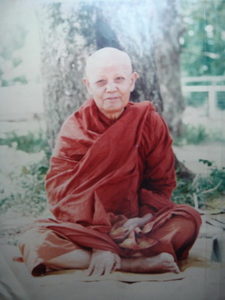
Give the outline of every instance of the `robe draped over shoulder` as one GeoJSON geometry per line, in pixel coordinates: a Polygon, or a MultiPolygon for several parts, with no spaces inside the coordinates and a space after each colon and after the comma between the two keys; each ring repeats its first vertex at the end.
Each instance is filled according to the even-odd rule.
{"type": "Polygon", "coordinates": [[[88,100],[81,108],[67,119],[63,125],[58,136],[54,153],[51,159],[50,168],[46,177],[46,188],[51,211],[58,220],[81,224],[111,227],[110,217],[112,213],[116,215],[124,215],[128,218],[134,217],[150,212],[154,214],[161,209],[171,208],[174,204],[170,201],[171,193],[175,186],[174,157],[171,147],[171,141],[166,124],[160,116],[155,111],[153,105],[148,101],[136,104],[130,102],[119,119],[112,121],[104,117],[98,110],[93,100],[88,100]]]}

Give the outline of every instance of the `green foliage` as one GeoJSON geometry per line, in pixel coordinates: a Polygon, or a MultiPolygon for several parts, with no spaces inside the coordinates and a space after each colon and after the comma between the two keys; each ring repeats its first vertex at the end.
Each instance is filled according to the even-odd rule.
{"type": "Polygon", "coordinates": [[[15,77],[11,80],[14,84],[15,83],[27,84],[28,82],[27,78],[23,75],[15,77]]]}
{"type": "Polygon", "coordinates": [[[221,110],[225,110],[225,92],[220,91],[222,92],[217,92],[217,107],[221,110]]]}
{"type": "Polygon", "coordinates": [[[189,106],[196,107],[196,108],[204,105],[207,101],[208,97],[208,93],[206,92],[192,92],[189,94],[188,95],[185,100],[186,100],[186,104],[189,106]]]}
{"type": "Polygon", "coordinates": [[[195,144],[197,145],[206,141],[209,140],[209,135],[206,131],[205,127],[201,125],[196,126],[188,125],[184,125],[182,135],[178,137],[174,140],[174,144],[176,145],[195,144]]]}
{"type": "Polygon", "coordinates": [[[0,207],[1,213],[5,213],[8,209],[13,208],[20,212],[26,216],[32,215],[33,216],[37,216],[45,210],[47,204],[44,186],[44,177],[47,171],[48,167],[48,160],[46,156],[41,162],[35,163],[29,166],[25,166],[21,169],[20,176],[13,176],[12,180],[19,187],[16,191],[12,190],[11,194],[5,195],[4,197],[4,190],[1,191],[2,197],[1,196],[0,207]]]}
{"type": "Polygon", "coordinates": [[[183,10],[182,12],[185,25],[185,32],[181,38],[180,41],[182,47],[181,64],[182,68],[187,76],[217,75],[221,75],[225,74],[225,56],[224,45],[225,41],[224,28],[225,2],[224,0],[216,0],[206,1],[190,0],[192,1],[181,0],[183,10]]]}
{"type": "MultiPolygon", "coordinates": [[[[185,98],[186,105],[189,106],[195,107],[197,108],[202,106],[207,103],[208,99],[208,92],[191,92],[190,94],[189,92],[185,98]]],[[[216,104],[219,110],[225,110],[225,93],[224,91],[220,91],[216,93],[216,104]]]]}
{"type": "Polygon", "coordinates": [[[10,86],[16,84],[14,83],[26,84],[28,79],[23,75],[13,78],[7,79],[4,77],[5,71],[5,65],[7,66],[6,69],[10,66],[11,69],[15,68],[22,63],[22,59],[18,55],[18,50],[24,47],[27,36],[28,31],[24,27],[19,24],[11,23],[7,22],[5,25],[3,21],[3,25],[0,29],[0,37],[1,41],[0,48],[0,59],[1,63],[0,76],[0,86],[10,86]]]}
{"type": "Polygon", "coordinates": [[[21,49],[24,45],[27,34],[28,33],[26,29],[20,25],[15,26],[14,24],[8,24],[5,26],[9,28],[4,28],[4,30],[10,30],[10,35],[6,34],[6,31],[4,31],[0,32],[1,38],[2,38],[2,42],[0,48],[0,56],[6,60],[12,60],[14,55],[14,52],[19,49],[21,49]]]}
{"type": "Polygon", "coordinates": [[[17,57],[14,57],[12,60],[13,66],[16,67],[22,63],[22,59],[17,57]]]}
{"type": "Polygon", "coordinates": [[[214,199],[221,196],[225,196],[225,167],[218,169],[212,162],[207,160],[199,159],[199,161],[205,164],[210,168],[210,172],[209,176],[196,176],[194,180],[192,181],[186,179],[180,178],[177,179],[177,187],[173,194],[173,201],[178,204],[185,203],[194,206],[196,200],[200,208],[204,208],[214,199]]]}
{"type": "Polygon", "coordinates": [[[194,189],[191,182],[188,180],[183,179],[178,177],[177,180],[177,186],[173,193],[172,199],[175,203],[180,204],[188,204],[193,206],[194,202],[193,197],[194,189]]]}
{"type": "Polygon", "coordinates": [[[210,132],[206,130],[206,128],[202,125],[195,126],[187,124],[183,124],[182,134],[174,139],[174,145],[179,146],[187,145],[188,144],[192,144],[196,145],[207,142],[225,142],[225,137],[223,133],[219,130],[210,131],[210,132]]]}
{"type": "Polygon", "coordinates": [[[44,177],[48,169],[48,163],[50,154],[45,133],[40,130],[36,133],[29,132],[25,135],[17,135],[16,132],[10,132],[5,135],[5,138],[0,138],[0,145],[6,145],[15,149],[30,153],[34,153],[44,151],[44,157],[41,161],[24,166],[19,171],[18,169],[14,170],[10,173],[10,179],[13,187],[9,192],[3,185],[0,190],[0,211],[3,213],[11,208],[15,208],[24,215],[29,215],[38,216],[46,207],[46,198],[44,186],[44,177]]]}
{"type": "Polygon", "coordinates": [[[19,76],[13,78],[9,80],[2,79],[1,81],[1,85],[2,87],[6,87],[14,85],[19,83],[22,84],[27,84],[28,82],[27,78],[23,75],[19,76]]]}
{"type": "Polygon", "coordinates": [[[16,149],[24,151],[28,153],[31,153],[40,152],[41,150],[48,151],[48,146],[46,137],[44,132],[40,130],[37,134],[35,134],[31,132],[29,132],[25,135],[18,135],[14,132],[12,132],[6,133],[4,138],[0,138],[0,145],[6,145],[10,147],[14,147],[16,149]]]}

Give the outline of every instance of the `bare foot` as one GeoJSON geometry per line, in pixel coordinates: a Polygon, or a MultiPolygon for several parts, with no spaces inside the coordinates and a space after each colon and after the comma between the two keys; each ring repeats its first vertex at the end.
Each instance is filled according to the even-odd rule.
{"type": "Polygon", "coordinates": [[[180,271],[172,255],[167,253],[162,253],[158,255],[153,257],[150,257],[128,258],[122,259],[121,270],[124,271],[138,273],[145,273],[166,272],[172,272],[179,273],[180,271]]]}

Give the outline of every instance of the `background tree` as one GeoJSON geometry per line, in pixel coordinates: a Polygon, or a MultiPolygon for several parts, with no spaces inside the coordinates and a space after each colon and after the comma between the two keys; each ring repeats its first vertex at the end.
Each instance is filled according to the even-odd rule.
{"type": "MultiPolygon", "coordinates": [[[[12,76],[10,72],[20,66],[22,62],[22,57],[16,52],[24,46],[27,34],[25,29],[21,25],[16,27],[11,24],[4,22],[4,18],[1,22],[3,26],[0,26],[0,38],[1,42],[0,47],[0,87],[8,86],[20,83],[25,85],[28,81],[25,75],[22,74],[18,76],[12,76]],[[6,34],[6,32],[10,32],[10,34],[6,34]]],[[[0,12],[0,20],[1,16],[2,12],[0,12]]]]}
{"type": "Polygon", "coordinates": [[[225,39],[225,24],[224,20],[225,12],[225,1],[223,0],[200,1],[196,0],[181,0],[181,5],[183,18],[185,29],[184,33],[180,40],[182,48],[181,62],[184,75],[189,76],[198,76],[207,75],[211,76],[216,75],[225,75],[225,53],[224,49],[225,39]]]}
{"type": "Polygon", "coordinates": [[[56,135],[64,119],[83,103],[87,96],[81,82],[83,75],[85,57],[101,47],[112,46],[127,51],[130,55],[134,64],[134,68],[141,76],[137,84],[136,92],[131,96],[134,101],[150,100],[154,102],[158,109],[166,118],[173,135],[178,135],[181,127],[181,114],[184,108],[181,91],[179,57],[180,52],[179,39],[182,30],[181,21],[178,14],[176,1],[163,0],[145,1],[141,2],[133,0],[125,1],[108,1],[75,2],[42,4],[38,10],[38,14],[41,27],[42,55],[42,68],[44,87],[44,99],[47,118],[48,139],[53,147],[56,135]]]}

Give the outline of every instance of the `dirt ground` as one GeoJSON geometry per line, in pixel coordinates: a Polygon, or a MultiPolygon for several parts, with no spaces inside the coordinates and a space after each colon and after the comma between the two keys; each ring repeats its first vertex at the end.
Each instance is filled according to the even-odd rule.
{"type": "Polygon", "coordinates": [[[217,168],[220,168],[225,167],[225,143],[220,143],[216,142],[218,143],[207,143],[196,145],[175,146],[173,147],[175,153],[180,161],[184,162],[186,166],[196,174],[206,175],[210,172],[210,168],[203,164],[204,163],[199,162],[199,159],[202,159],[211,161],[217,168]]]}
{"type": "MultiPolygon", "coordinates": [[[[168,273],[157,275],[143,275],[141,279],[133,274],[115,272],[114,274],[107,277],[99,278],[87,278],[81,272],[72,270],[68,271],[53,272],[49,275],[40,277],[32,277],[28,272],[23,263],[13,262],[12,257],[19,255],[18,249],[14,246],[3,244],[1,246],[1,269],[0,276],[1,280],[0,297],[1,300],[54,300],[60,299],[69,300],[116,300],[127,300],[133,299],[148,300],[146,299],[169,300],[179,299],[186,300],[225,300],[225,253],[224,232],[221,228],[210,225],[206,221],[211,219],[212,216],[203,216],[203,225],[199,237],[191,251],[189,258],[180,267],[182,272],[177,275],[168,273]],[[221,242],[216,244],[215,240],[221,242]]],[[[225,221],[225,215],[217,215],[217,219],[225,221]]]]}

